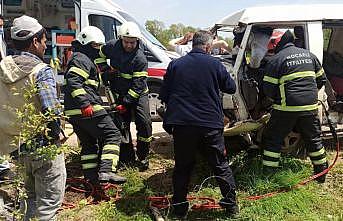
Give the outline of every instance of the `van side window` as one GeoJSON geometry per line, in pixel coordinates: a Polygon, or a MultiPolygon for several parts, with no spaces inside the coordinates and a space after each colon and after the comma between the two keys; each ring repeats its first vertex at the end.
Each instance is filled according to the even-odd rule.
{"type": "Polygon", "coordinates": [[[112,39],[117,39],[118,34],[118,28],[121,24],[119,21],[111,17],[107,16],[99,15],[95,15],[91,14],[90,16],[89,14],[89,23],[91,26],[95,26],[102,30],[105,36],[105,40],[108,41],[112,39]]]}

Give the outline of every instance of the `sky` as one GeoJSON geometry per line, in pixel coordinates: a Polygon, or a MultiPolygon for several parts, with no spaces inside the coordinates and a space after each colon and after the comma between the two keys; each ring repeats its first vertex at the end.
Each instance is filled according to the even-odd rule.
{"type": "Polygon", "coordinates": [[[172,24],[182,23],[187,26],[192,26],[196,28],[207,28],[212,26],[215,22],[228,15],[236,11],[247,7],[280,4],[286,5],[290,4],[329,3],[343,3],[343,0],[291,0],[234,0],[112,0],[115,2],[137,19],[140,24],[144,25],[146,20],[155,20],[162,21],[167,28],[172,24]]]}

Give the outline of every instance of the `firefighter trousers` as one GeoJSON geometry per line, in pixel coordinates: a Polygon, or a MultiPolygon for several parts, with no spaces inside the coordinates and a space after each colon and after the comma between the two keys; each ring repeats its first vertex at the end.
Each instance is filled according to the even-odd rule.
{"type": "Polygon", "coordinates": [[[96,181],[98,180],[98,173],[107,172],[115,172],[117,164],[119,159],[121,135],[119,130],[113,122],[112,118],[108,115],[103,115],[92,118],[88,118],[76,119],[71,118],[70,122],[73,126],[73,128],[78,137],[80,141],[81,148],[81,163],[85,178],[96,181]]]}
{"type": "MultiPolygon", "coordinates": [[[[149,103],[147,94],[140,96],[138,102],[132,106],[128,108],[127,112],[122,115],[122,116],[127,128],[130,128],[130,124],[132,119],[134,119],[136,127],[137,133],[137,139],[136,154],[139,161],[145,160],[148,155],[150,147],[150,143],[152,139],[152,124],[150,114],[149,103]]],[[[123,163],[129,163],[135,161],[135,155],[134,148],[132,142],[131,133],[130,135],[130,139],[129,143],[125,144],[121,144],[121,148],[120,161],[123,163]]]]}
{"type": "Polygon", "coordinates": [[[199,151],[204,154],[215,176],[218,183],[225,202],[226,202],[228,208],[236,206],[235,181],[227,160],[225,154],[224,138],[222,129],[215,129],[203,127],[189,126],[175,126],[173,130],[174,145],[175,165],[173,173],[173,204],[179,204],[174,206],[175,213],[184,213],[188,208],[188,203],[182,203],[186,202],[186,198],[188,191],[188,187],[192,171],[194,167],[196,158],[196,152],[199,151]]]}
{"type": "Polygon", "coordinates": [[[325,149],[322,144],[321,135],[321,128],[319,119],[317,113],[309,112],[287,112],[283,111],[273,110],[271,114],[271,117],[264,131],[263,136],[262,143],[264,148],[263,155],[263,165],[270,167],[278,167],[279,165],[280,151],[284,143],[285,138],[294,128],[295,131],[300,133],[303,140],[307,149],[308,154],[311,160],[313,165],[322,165],[327,163],[325,149]]]}

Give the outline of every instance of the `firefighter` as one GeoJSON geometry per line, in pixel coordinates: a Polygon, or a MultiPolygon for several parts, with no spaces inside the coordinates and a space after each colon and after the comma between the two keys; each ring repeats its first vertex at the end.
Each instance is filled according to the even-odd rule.
{"type": "Polygon", "coordinates": [[[73,126],[75,132],[80,140],[82,148],[81,153],[81,163],[85,178],[96,184],[99,182],[109,182],[118,184],[126,182],[126,178],[120,176],[116,174],[116,168],[119,157],[119,147],[121,139],[120,132],[113,122],[111,118],[102,106],[102,101],[98,92],[100,79],[94,61],[97,57],[101,45],[105,43],[105,38],[101,30],[96,27],[88,26],[83,29],[77,36],[76,40],[72,42],[73,54],[67,65],[67,70],[65,74],[65,95],[64,99],[65,109],[65,115],[69,117],[69,121],[73,126]],[[99,140],[103,144],[99,146],[99,140]]]}
{"type": "MultiPolygon", "coordinates": [[[[321,128],[318,116],[318,90],[326,83],[326,77],[323,69],[317,57],[306,49],[296,47],[294,44],[294,36],[288,29],[283,35],[275,48],[275,54],[268,63],[266,69],[266,73],[263,79],[263,88],[265,95],[273,99],[273,109],[271,113],[271,117],[264,132],[263,139],[264,150],[263,155],[263,161],[264,171],[269,172],[275,172],[275,169],[279,167],[280,150],[283,144],[284,138],[295,128],[301,135],[305,142],[308,152],[310,158],[314,167],[314,174],[324,171],[328,166],[326,155],[321,139],[321,128]]],[[[316,179],[321,183],[325,182],[325,175],[316,179]]]]}
{"type": "Polygon", "coordinates": [[[117,110],[121,113],[127,128],[130,128],[130,122],[134,117],[137,131],[137,141],[136,154],[139,160],[135,162],[135,154],[130,133],[129,143],[122,144],[121,149],[120,163],[124,165],[131,165],[135,164],[142,171],[148,169],[149,162],[147,158],[152,138],[152,126],[149,108],[147,80],[147,70],[148,64],[146,56],[145,57],[143,47],[141,40],[141,34],[138,26],[132,22],[126,22],[120,26],[119,33],[119,40],[112,40],[100,48],[100,58],[96,61],[100,68],[106,65],[106,59],[110,59],[111,67],[115,72],[105,74],[104,81],[109,81],[111,90],[117,99],[117,110]]]}

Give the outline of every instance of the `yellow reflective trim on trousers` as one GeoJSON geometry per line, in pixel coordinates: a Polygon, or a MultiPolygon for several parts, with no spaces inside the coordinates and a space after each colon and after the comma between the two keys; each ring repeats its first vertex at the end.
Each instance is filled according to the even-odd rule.
{"type": "Polygon", "coordinates": [[[263,81],[268,82],[274,84],[278,84],[279,83],[279,79],[268,76],[265,75],[263,79],[263,81]]]}
{"type": "Polygon", "coordinates": [[[277,104],[273,104],[273,109],[283,111],[288,111],[292,112],[301,111],[309,111],[318,109],[318,104],[309,105],[299,106],[282,106],[277,104]]]}
{"type": "Polygon", "coordinates": [[[324,147],[322,148],[318,151],[313,152],[309,152],[309,156],[312,157],[316,157],[321,155],[325,153],[325,148],[324,147]]]}
{"type": "Polygon", "coordinates": [[[131,74],[121,73],[120,72],[120,76],[123,78],[128,79],[132,79],[133,76],[131,74]]]}
{"type": "Polygon", "coordinates": [[[315,76],[316,74],[316,78],[317,78],[323,75],[324,73],[324,69],[322,68],[317,72],[316,72],[315,76]]]}
{"type": "Polygon", "coordinates": [[[96,64],[105,63],[106,61],[106,59],[102,57],[100,58],[98,58],[94,60],[95,65],[96,64]]]}
{"type": "Polygon", "coordinates": [[[140,72],[133,72],[133,75],[131,76],[136,77],[147,77],[148,76],[148,72],[144,71],[140,72]]]}
{"type": "Polygon", "coordinates": [[[69,70],[69,72],[72,72],[77,74],[81,76],[86,79],[89,77],[89,74],[85,71],[77,67],[71,67],[69,70]]]}
{"type": "Polygon", "coordinates": [[[137,140],[145,142],[151,142],[152,138],[152,136],[151,136],[147,138],[142,137],[138,136],[137,139],[137,140]]]}
{"type": "Polygon", "coordinates": [[[117,145],[113,144],[106,144],[105,146],[104,144],[103,150],[112,150],[119,151],[120,149],[121,148],[117,145]]]}
{"type": "Polygon", "coordinates": [[[128,92],[128,94],[135,98],[139,98],[139,94],[134,91],[131,89],[129,89],[128,92]]]}
{"type": "Polygon", "coordinates": [[[326,156],[325,158],[318,160],[314,160],[311,162],[315,165],[320,165],[326,163],[327,161],[326,156]]]}
{"type": "Polygon", "coordinates": [[[101,156],[101,160],[112,160],[112,171],[116,172],[114,171],[116,171],[116,167],[119,160],[119,156],[115,154],[102,154],[101,156]]]}
{"type": "Polygon", "coordinates": [[[106,56],[102,51],[103,46],[101,46],[99,52],[100,57],[106,59],[106,56]]]}
{"type": "Polygon", "coordinates": [[[99,84],[100,83],[95,80],[89,79],[85,81],[85,84],[90,85],[97,87],[98,87],[99,84]]]}
{"type": "Polygon", "coordinates": [[[88,169],[92,169],[97,168],[98,164],[96,163],[88,163],[86,164],[82,164],[82,169],[84,170],[88,169]]]}
{"type": "Polygon", "coordinates": [[[119,156],[115,154],[102,154],[101,156],[101,160],[108,160],[119,159],[119,156]]]}
{"type": "MultiPolygon", "coordinates": [[[[66,110],[64,111],[65,115],[70,116],[79,115],[83,114],[81,113],[81,109],[73,109],[71,110],[66,110]]],[[[94,112],[105,109],[100,105],[93,105],[93,110],[94,112]]]]}
{"type": "Polygon", "coordinates": [[[275,167],[279,167],[279,162],[275,162],[271,161],[263,160],[263,164],[264,166],[275,167]]]}
{"type": "Polygon", "coordinates": [[[71,95],[73,98],[77,96],[87,94],[87,93],[82,87],[81,89],[77,89],[71,92],[71,95]]]}
{"type": "Polygon", "coordinates": [[[266,150],[264,150],[263,155],[274,158],[280,158],[281,154],[279,153],[274,152],[266,150]]]}
{"type": "Polygon", "coordinates": [[[83,155],[81,156],[81,160],[86,160],[97,159],[98,157],[98,155],[96,154],[90,154],[88,155],[83,155]]]}
{"type": "Polygon", "coordinates": [[[298,78],[311,77],[315,78],[316,77],[316,73],[315,75],[314,71],[305,71],[303,72],[297,72],[287,75],[281,77],[280,80],[280,84],[282,84],[286,82],[287,81],[288,81],[298,78]]]}

